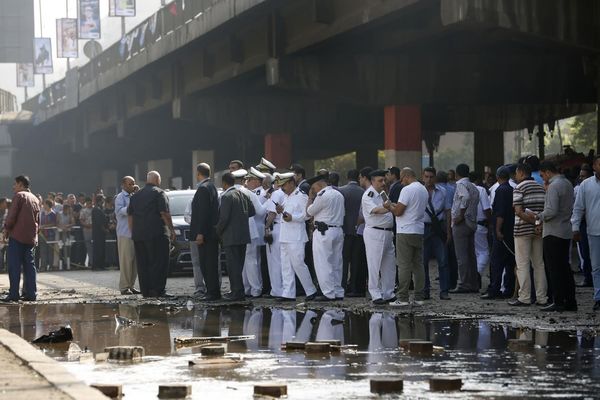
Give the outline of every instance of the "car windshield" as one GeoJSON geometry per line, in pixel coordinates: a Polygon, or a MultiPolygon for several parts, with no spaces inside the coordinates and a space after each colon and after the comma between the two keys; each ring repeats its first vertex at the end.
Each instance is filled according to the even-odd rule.
{"type": "Polygon", "coordinates": [[[193,199],[194,194],[193,192],[189,194],[181,194],[174,196],[169,196],[169,206],[170,212],[172,216],[180,216],[184,215],[185,210],[190,201],[193,199]]]}

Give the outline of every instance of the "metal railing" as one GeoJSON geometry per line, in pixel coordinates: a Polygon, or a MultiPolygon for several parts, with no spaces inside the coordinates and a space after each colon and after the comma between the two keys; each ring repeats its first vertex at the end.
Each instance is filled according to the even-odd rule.
{"type": "MultiPolygon", "coordinates": [[[[96,77],[125,62],[141,52],[146,51],[147,47],[167,36],[199,16],[221,0],[174,0],[163,7],[158,11],[132,29],[118,41],[84,65],[78,68],[79,78],[79,88],[93,81],[96,77]]],[[[67,92],[65,79],[56,82],[24,104],[25,108],[34,113],[41,109],[48,108],[60,102],[65,100],[67,92]]]]}

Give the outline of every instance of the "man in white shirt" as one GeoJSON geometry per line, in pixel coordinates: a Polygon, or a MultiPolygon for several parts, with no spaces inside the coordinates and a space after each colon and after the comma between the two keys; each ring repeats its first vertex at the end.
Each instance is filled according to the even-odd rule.
{"type": "Polygon", "coordinates": [[[375,170],[370,173],[371,186],[363,194],[361,203],[365,226],[363,235],[367,259],[368,275],[368,289],[374,305],[383,305],[394,301],[395,267],[393,220],[393,214],[383,206],[388,199],[384,191],[386,170],[375,170]]]}
{"type": "Polygon", "coordinates": [[[315,229],[313,233],[313,253],[315,269],[322,296],[317,296],[314,301],[325,301],[342,300],[344,296],[344,290],[341,285],[342,275],[343,232],[342,227],[345,213],[344,204],[344,196],[332,187],[328,186],[327,175],[319,175],[308,180],[311,185],[311,194],[307,206],[307,215],[314,218],[315,229]]]}
{"type": "Polygon", "coordinates": [[[307,295],[305,300],[309,301],[315,299],[317,291],[312,280],[307,266],[304,261],[305,255],[305,244],[308,240],[305,223],[306,219],[306,205],[309,197],[301,191],[296,185],[293,172],[278,174],[277,184],[286,195],[282,204],[276,208],[278,214],[282,215],[282,222],[280,232],[280,240],[282,275],[283,291],[280,301],[296,301],[296,283],[295,276],[297,276],[307,295]]]}
{"type": "Polygon", "coordinates": [[[396,204],[386,203],[386,207],[396,216],[396,253],[398,269],[398,285],[397,300],[388,304],[395,306],[404,306],[409,305],[409,288],[412,276],[414,284],[414,300],[417,305],[423,304],[424,277],[423,260],[424,217],[429,195],[427,189],[417,180],[415,172],[409,168],[403,168],[400,175],[403,188],[396,204]]]}
{"type": "Polygon", "coordinates": [[[138,294],[140,293],[134,286],[137,276],[137,269],[134,245],[131,235],[131,231],[129,227],[127,209],[129,205],[135,182],[134,178],[130,176],[124,176],[121,183],[122,191],[115,197],[115,212],[117,223],[116,229],[120,272],[119,288],[122,294],[126,295],[131,294],[138,294]]]}

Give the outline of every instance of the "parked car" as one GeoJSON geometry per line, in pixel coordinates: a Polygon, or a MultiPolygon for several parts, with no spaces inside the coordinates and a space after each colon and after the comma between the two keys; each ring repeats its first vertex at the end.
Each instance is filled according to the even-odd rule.
{"type": "Polygon", "coordinates": [[[170,257],[169,274],[178,274],[193,275],[193,270],[189,246],[190,225],[184,220],[184,215],[186,208],[193,198],[196,190],[174,190],[166,192],[169,202],[169,206],[175,232],[176,240],[172,245],[170,253],[170,257]]]}

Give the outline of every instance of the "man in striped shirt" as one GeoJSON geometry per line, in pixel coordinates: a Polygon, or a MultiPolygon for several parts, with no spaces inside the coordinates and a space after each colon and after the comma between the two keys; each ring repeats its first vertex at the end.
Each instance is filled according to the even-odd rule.
{"type": "Polygon", "coordinates": [[[513,206],[515,210],[514,237],[518,282],[520,286],[517,299],[508,303],[513,306],[526,306],[531,304],[530,261],[533,268],[533,275],[536,293],[537,305],[547,305],[547,284],[543,256],[543,241],[541,236],[535,232],[535,215],[544,210],[545,192],[543,186],[535,181],[531,175],[531,167],[527,164],[519,164],[516,173],[516,179],[518,184],[513,193],[513,206]]]}

